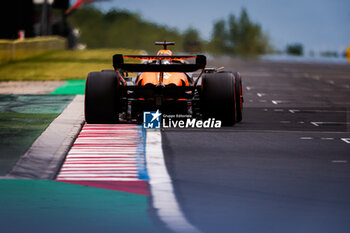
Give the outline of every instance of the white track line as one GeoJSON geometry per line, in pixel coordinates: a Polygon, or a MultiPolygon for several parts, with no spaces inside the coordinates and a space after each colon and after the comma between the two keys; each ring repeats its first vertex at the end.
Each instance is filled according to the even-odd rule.
{"type": "Polygon", "coordinates": [[[349,161],[345,160],[333,160],[330,162],[335,163],[346,163],[349,161]]]}
{"type": "Polygon", "coordinates": [[[175,232],[200,232],[192,224],[187,221],[180,208],[175,196],[171,180],[165,165],[162,147],[161,134],[159,130],[147,130],[146,141],[146,152],[147,168],[149,177],[149,181],[150,189],[152,196],[152,206],[156,209],[158,217],[164,222],[169,229],[175,232]]]}
{"type": "Polygon", "coordinates": [[[309,122],[312,124],[316,126],[325,125],[325,124],[328,125],[350,125],[350,122],[309,122]]]}
{"type": "Polygon", "coordinates": [[[341,138],[341,140],[348,144],[350,144],[350,138],[341,138]]]}
{"type": "Polygon", "coordinates": [[[312,137],[301,137],[298,139],[305,140],[310,140],[314,138],[312,137]]]}
{"type": "Polygon", "coordinates": [[[272,103],[276,105],[280,104],[286,101],[278,100],[271,100],[272,103]]]}

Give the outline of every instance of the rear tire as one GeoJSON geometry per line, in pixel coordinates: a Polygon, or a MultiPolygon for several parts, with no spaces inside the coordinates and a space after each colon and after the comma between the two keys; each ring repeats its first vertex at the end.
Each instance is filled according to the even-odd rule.
{"type": "Polygon", "coordinates": [[[235,95],[234,74],[226,72],[224,73],[214,73],[204,74],[202,78],[201,89],[201,109],[204,119],[213,118],[217,120],[221,120],[224,126],[230,126],[234,125],[236,117],[236,106],[235,95]]]}
{"type": "Polygon", "coordinates": [[[92,124],[103,124],[118,123],[119,118],[120,106],[120,102],[119,79],[115,73],[111,72],[92,72],[88,74],[86,83],[85,92],[85,119],[87,123],[92,124]]]}
{"type": "Polygon", "coordinates": [[[236,122],[240,122],[242,121],[243,103],[242,85],[241,75],[237,72],[235,74],[234,72],[235,80],[235,88],[236,106],[236,122]]]}

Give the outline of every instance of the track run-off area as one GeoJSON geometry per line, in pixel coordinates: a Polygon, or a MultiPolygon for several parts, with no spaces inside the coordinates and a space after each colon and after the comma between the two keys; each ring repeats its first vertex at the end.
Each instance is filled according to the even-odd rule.
{"type": "MultiPolygon", "coordinates": [[[[28,150],[0,181],[0,218],[4,232],[68,232],[274,232],[347,232],[350,227],[350,125],[349,121],[350,93],[350,66],[346,64],[331,64],[221,59],[209,62],[209,66],[215,67],[224,66],[226,70],[239,71],[243,78],[244,113],[242,122],[232,127],[223,127],[219,129],[188,129],[166,128],[162,130],[145,130],[140,126],[128,124],[110,125],[90,125],[82,123],[83,97],[74,97],[60,116],[41,134],[53,135],[49,145],[38,139],[33,145],[48,154],[48,146],[60,159],[45,161],[46,155],[31,157],[34,151],[28,150]],[[63,116],[75,108],[81,116],[73,123],[63,116]],[[32,157],[38,165],[34,167],[25,165],[32,157]],[[63,128],[68,124],[75,125],[76,131],[63,128]],[[64,135],[70,135],[71,143],[67,143],[67,137],[60,138],[60,132],[64,135]],[[49,128],[54,124],[62,130],[56,130],[49,128]],[[50,166],[52,170],[43,172],[45,166],[50,166]],[[54,141],[60,142],[55,150],[54,141]],[[61,144],[66,144],[68,148],[62,149],[61,144]]],[[[61,87],[55,91],[58,96],[65,94],[61,87]]]]}

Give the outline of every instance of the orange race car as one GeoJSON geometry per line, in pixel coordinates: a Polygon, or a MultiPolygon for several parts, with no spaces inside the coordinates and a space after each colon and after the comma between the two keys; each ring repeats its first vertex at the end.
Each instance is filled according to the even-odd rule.
{"type": "Polygon", "coordinates": [[[86,82],[85,97],[85,118],[87,123],[103,123],[136,122],[141,123],[144,111],[154,111],[159,110],[164,114],[185,114],[197,118],[205,119],[214,118],[222,121],[222,125],[231,125],[242,120],[243,97],[242,92],[242,79],[240,74],[213,68],[206,68],[206,59],[205,55],[187,56],[174,56],[168,46],[176,44],[173,42],[158,42],[154,44],[164,46],[156,55],[125,55],[117,54],[113,56],[113,64],[114,70],[104,70],[100,72],[89,72],[86,82]],[[124,58],[143,60],[143,63],[124,63],[124,58]],[[138,73],[135,78],[128,77],[129,71],[138,73]]]}

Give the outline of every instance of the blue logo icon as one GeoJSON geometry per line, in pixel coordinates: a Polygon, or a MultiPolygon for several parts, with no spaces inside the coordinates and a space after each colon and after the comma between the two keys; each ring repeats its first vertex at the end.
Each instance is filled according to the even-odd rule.
{"type": "Polygon", "coordinates": [[[143,126],[144,128],[153,129],[159,129],[161,127],[161,123],[160,118],[161,114],[158,109],[156,112],[144,112],[143,115],[143,126]]]}

